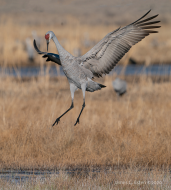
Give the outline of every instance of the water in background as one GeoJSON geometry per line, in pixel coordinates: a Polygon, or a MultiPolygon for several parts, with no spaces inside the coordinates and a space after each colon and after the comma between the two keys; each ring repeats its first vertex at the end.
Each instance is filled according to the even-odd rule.
{"type": "MultiPolygon", "coordinates": [[[[45,66],[41,67],[37,66],[35,67],[27,67],[9,68],[0,68],[0,77],[7,76],[11,76],[29,77],[33,77],[43,75],[49,75],[52,77],[60,75],[64,75],[62,68],[61,66],[59,72],[57,72],[56,66],[45,66]]],[[[118,65],[109,73],[111,74],[115,73],[119,75],[121,74],[128,75],[148,75],[159,76],[170,75],[171,73],[171,65],[151,65],[147,67],[142,65],[135,66],[133,65],[129,65],[125,67],[120,65],[118,65]]]]}

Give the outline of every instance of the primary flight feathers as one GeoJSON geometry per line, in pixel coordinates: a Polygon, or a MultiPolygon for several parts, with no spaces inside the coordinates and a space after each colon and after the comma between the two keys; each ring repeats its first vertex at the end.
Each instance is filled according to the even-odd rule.
{"type": "Polygon", "coordinates": [[[114,67],[124,55],[128,52],[131,47],[140,41],[151,33],[157,33],[157,31],[151,30],[147,30],[149,29],[153,29],[161,27],[159,26],[154,26],[152,25],[158,23],[161,21],[146,22],[153,19],[159,15],[156,15],[148,18],[144,20],[142,20],[151,10],[146,13],[146,14],[136,21],[122,28],[118,28],[118,29],[108,34],[98,43],[89,51],[84,55],[81,57],[84,67],[90,70],[95,75],[93,76],[101,77],[103,73],[104,74],[108,74],[114,67]]]}
{"type": "Polygon", "coordinates": [[[61,63],[60,58],[58,54],[50,53],[40,51],[37,46],[35,39],[33,43],[35,49],[38,53],[39,54],[43,54],[42,58],[43,56],[43,58],[47,58],[46,61],[51,61],[56,63],[60,65],[61,65],[61,63]]]}

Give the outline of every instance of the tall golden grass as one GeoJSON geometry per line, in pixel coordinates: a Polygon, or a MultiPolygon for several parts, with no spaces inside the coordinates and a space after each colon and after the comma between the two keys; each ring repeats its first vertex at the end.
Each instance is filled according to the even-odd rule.
{"type": "MultiPolygon", "coordinates": [[[[96,26],[82,24],[77,20],[73,18],[69,17],[67,23],[63,25],[54,25],[53,23],[49,23],[49,25],[41,24],[36,25],[31,23],[29,24],[25,24],[17,22],[17,20],[7,15],[3,15],[5,16],[1,16],[0,23],[1,32],[0,39],[0,50],[1,54],[0,59],[0,64],[5,66],[24,65],[28,64],[28,57],[27,53],[24,48],[25,39],[29,37],[33,42],[32,31],[36,31],[38,36],[43,38],[43,42],[41,50],[46,51],[46,42],[44,38],[45,33],[50,30],[54,31],[57,37],[64,48],[72,54],[74,54],[74,49],[80,48],[83,55],[85,53],[108,33],[120,27],[116,25],[94,25],[96,26]],[[84,47],[84,41],[87,37],[89,41],[94,41],[94,43],[91,43],[90,47],[84,47]]],[[[146,63],[144,64],[157,63],[170,62],[171,58],[170,50],[171,46],[171,42],[170,25],[166,24],[160,23],[162,27],[158,29],[159,33],[157,34],[153,34],[149,36],[134,47],[130,50],[128,54],[123,58],[121,62],[125,65],[130,57],[134,58],[137,62],[146,63]]],[[[56,53],[57,51],[54,43],[51,43],[49,47],[49,52],[53,52],[56,53]]],[[[35,64],[40,62],[40,55],[39,57],[35,51],[36,56],[35,64]]],[[[160,18],[156,19],[160,21],[160,18]]]]}
{"type": "Polygon", "coordinates": [[[74,108],[61,119],[60,123],[52,128],[52,124],[56,118],[69,108],[71,101],[69,87],[66,77],[49,78],[48,74],[45,78],[41,76],[24,81],[20,78],[17,79],[10,77],[1,78],[0,83],[0,168],[14,168],[30,169],[35,168],[40,169],[51,169],[71,166],[75,167],[80,166],[126,166],[170,166],[171,162],[171,153],[170,149],[171,139],[171,122],[170,115],[171,105],[170,101],[171,95],[170,86],[170,82],[153,83],[150,77],[140,77],[139,83],[133,78],[128,84],[128,93],[119,99],[113,90],[111,82],[115,77],[107,76],[99,81],[108,87],[93,93],[86,93],[86,106],[80,118],[80,124],[73,127],[82,105],[82,91],[76,91],[75,96],[74,108]]]}
{"type": "MultiPolygon", "coordinates": [[[[128,84],[128,93],[119,99],[114,92],[111,83],[114,77],[108,76],[100,80],[108,87],[100,91],[86,94],[86,107],[80,119],[80,124],[74,127],[74,124],[81,108],[82,102],[82,94],[80,90],[75,93],[75,99],[74,108],[61,119],[60,123],[52,128],[51,126],[55,119],[69,108],[71,101],[69,87],[66,77],[50,78],[49,75],[23,80],[18,74],[18,78],[6,77],[0,79],[0,168],[20,168],[25,169],[36,168],[53,169],[54,167],[71,166],[110,165],[125,166],[170,166],[171,160],[170,146],[171,140],[170,136],[171,132],[170,126],[171,122],[169,115],[171,106],[170,101],[170,78],[168,82],[153,83],[150,77],[141,77],[138,83],[134,78],[128,84]]],[[[90,49],[83,46],[83,42],[87,34],[91,41],[97,42],[101,39],[109,32],[117,28],[119,26],[92,26],[80,24],[76,19],[69,18],[69,23],[62,25],[35,25],[29,24],[22,25],[5,15],[1,17],[0,24],[1,29],[0,42],[0,49],[1,53],[0,60],[1,65],[6,66],[24,65],[28,64],[28,59],[26,51],[24,49],[24,42],[27,37],[32,37],[31,34],[34,29],[38,35],[43,37],[48,30],[54,31],[59,40],[66,50],[73,54],[74,48],[81,48],[83,54],[90,49]]],[[[129,57],[135,58],[138,61],[146,64],[168,62],[171,60],[170,47],[171,47],[170,36],[170,25],[163,25],[158,34],[151,35],[131,49],[129,53],[122,59],[122,63],[127,64],[129,57]]],[[[57,52],[54,43],[51,42],[49,52],[57,52]]],[[[43,63],[41,56],[36,56],[36,63],[43,63]]],[[[46,51],[46,40],[40,50],[46,51]]]]}

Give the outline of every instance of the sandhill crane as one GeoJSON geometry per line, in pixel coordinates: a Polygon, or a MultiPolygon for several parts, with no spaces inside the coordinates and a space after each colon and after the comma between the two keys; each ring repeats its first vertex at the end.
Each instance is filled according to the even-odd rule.
{"type": "Polygon", "coordinates": [[[127,87],[127,85],[125,81],[118,78],[116,78],[112,83],[113,87],[115,91],[118,95],[119,96],[124,95],[122,94],[126,93],[127,87]]]}
{"type": "Polygon", "coordinates": [[[33,39],[35,39],[38,46],[40,48],[42,44],[43,40],[44,39],[36,34],[38,33],[34,30],[33,29],[32,34],[33,39]]]}
{"type": "Polygon", "coordinates": [[[53,40],[57,48],[59,55],[59,60],[58,55],[46,53],[46,52],[42,52],[37,48],[35,40],[34,45],[39,54],[44,54],[43,58],[44,57],[48,57],[47,61],[51,60],[59,64],[60,63],[66,76],[68,80],[70,85],[71,97],[72,99],[70,108],[59,117],[55,121],[52,126],[59,123],[61,117],[63,116],[74,107],[74,93],[76,89],[81,89],[83,94],[83,105],[75,124],[79,123],[79,119],[85,106],[85,91],[93,92],[100,89],[105,87],[105,86],[91,80],[95,77],[102,77],[103,74],[108,74],[115,66],[124,55],[128,52],[131,47],[140,41],[151,33],[157,33],[157,31],[147,29],[153,29],[161,27],[159,26],[152,25],[160,22],[161,21],[146,22],[153,19],[159,15],[152,16],[146,19],[142,20],[151,10],[149,10],[146,14],[139,19],[132,23],[122,28],[119,28],[113,31],[108,34],[90,50],[82,56],[78,57],[74,57],[61,46],[59,42],[54,33],[50,31],[45,34],[45,38],[47,43],[47,50],[48,52],[48,46],[51,39],[53,40]]]}
{"type": "Polygon", "coordinates": [[[26,47],[26,49],[29,61],[34,62],[35,56],[34,48],[33,48],[32,44],[32,40],[28,37],[28,39],[27,37],[25,41],[26,47]]]}

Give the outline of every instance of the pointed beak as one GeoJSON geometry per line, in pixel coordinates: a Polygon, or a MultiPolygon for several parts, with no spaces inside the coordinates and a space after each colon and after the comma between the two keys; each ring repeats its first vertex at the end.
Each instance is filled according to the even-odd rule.
{"type": "Polygon", "coordinates": [[[48,47],[49,43],[47,40],[47,50],[48,52],[48,47]]]}

